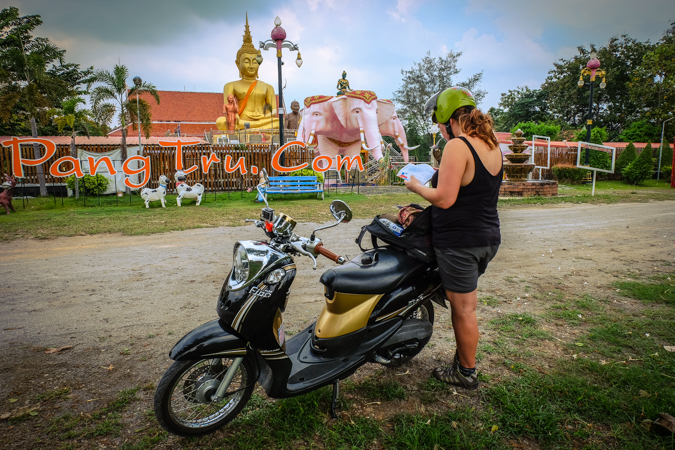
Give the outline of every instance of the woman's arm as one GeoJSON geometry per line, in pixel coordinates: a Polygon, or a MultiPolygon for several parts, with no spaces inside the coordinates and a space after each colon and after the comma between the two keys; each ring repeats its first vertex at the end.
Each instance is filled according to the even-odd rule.
{"type": "Polygon", "coordinates": [[[450,207],[455,203],[461,183],[461,181],[467,167],[469,150],[461,140],[457,139],[453,139],[445,145],[438,173],[438,182],[436,188],[425,187],[413,176],[410,180],[405,182],[406,188],[412,192],[416,193],[435,206],[445,209],[450,207]]]}

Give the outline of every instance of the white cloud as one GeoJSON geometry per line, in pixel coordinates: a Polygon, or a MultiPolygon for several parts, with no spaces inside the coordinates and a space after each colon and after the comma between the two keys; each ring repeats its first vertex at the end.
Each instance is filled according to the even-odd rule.
{"type": "Polygon", "coordinates": [[[319,6],[320,3],[324,3],[327,7],[331,9],[335,9],[335,4],[334,0],[307,0],[307,3],[309,7],[309,10],[313,12],[317,10],[319,6]]]}
{"type": "Polygon", "coordinates": [[[453,44],[454,50],[463,52],[458,62],[462,70],[457,81],[461,81],[476,72],[484,71],[484,76],[481,88],[489,92],[481,106],[487,109],[492,106],[497,106],[501,93],[516,86],[526,85],[533,88],[538,88],[556,56],[548,51],[536,40],[524,34],[520,29],[516,28],[500,37],[491,34],[479,33],[476,28],[471,28],[463,34],[461,39],[453,44]]]}
{"type": "Polygon", "coordinates": [[[525,0],[511,0],[507,2],[500,0],[468,0],[466,12],[497,18],[495,22],[502,32],[512,28],[518,28],[533,36],[539,36],[548,27],[559,27],[574,30],[573,35],[579,37],[581,41],[592,41],[599,44],[606,42],[609,37],[618,34],[627,34],[639,40],[658,39],[669,25],[675,14],[675,3],[671,0],[650,0],[639,2],[632,0],[569,0],[562,2],[556,2],[525,0]]]}
{"type": "Polygon", "coordinates": [[[396,6],[396,10],[388,10],[387,14],[394,18],[396,21],[406,22],[406,18],[411,12],[416,10],[421,7],[424,1],[420,0],[398,0],[396,6]]]}

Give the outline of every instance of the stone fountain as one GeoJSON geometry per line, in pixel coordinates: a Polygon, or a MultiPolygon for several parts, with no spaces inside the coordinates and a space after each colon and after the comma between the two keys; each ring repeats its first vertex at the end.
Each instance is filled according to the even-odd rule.
{"type": "Polygon", "coordinates": [[[527,180],[529,173],[535,168],[534,159],[532,163],[526,162],[533,156],[522,152],[529,147],[523,143],[526,139],[523,137],[523,133],[519,128],[511,138],[512,144],[507,146],[514,153],[505,155],[509,162],[504,164],[504,170],[508,179],[503,182],[500,191],[500,196],[544,196],[548,197],[557,195],[558,185],[556,181],[547,180],[531,181],[527,180]]]}
{"type": "Polygon", "coordinates": [[[509,163],[504,165],[504,171],[506,172],[508,180],[513,182],[526,181],[529,174],[534,168],[535,164],[525,162],[530,159],[531,155],[523,153],[524,150],[528,148],[528,145],[522,143],[526,140],[523,136],[523,133],[519,128],[510,139],[514,143],[508,146],[513,153],[504,156],[509,160],[509,163]]]}

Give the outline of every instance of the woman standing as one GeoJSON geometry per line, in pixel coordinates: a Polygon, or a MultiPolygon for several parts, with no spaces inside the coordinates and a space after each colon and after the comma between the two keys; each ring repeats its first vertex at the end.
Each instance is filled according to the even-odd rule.
{"type": "Polygon", "coordinates": [[[479,335],[476,313],[477,303],[477,281],[496,254],[501,241],[500,228],[497,206],[499,190],[503,176],[502,157],[498,141],[495,136],[491,117],[477,109],[472,94],[464,88],[453,87],[436,94],[429,99],[425,107],[426,112],[432,114],[432,121],[438,124],[442,135],[447,140],[439,168],[431,181],[432,187],[424,187],[413,177],[406,183],[406,187],[432,204],[432,240],[444,288],[451,307],[452,322],[458,349],[450,366],[436,368],[432,373],[438,380],[475,390],[479,385],[475,364],[475,358],[479,335]]]}

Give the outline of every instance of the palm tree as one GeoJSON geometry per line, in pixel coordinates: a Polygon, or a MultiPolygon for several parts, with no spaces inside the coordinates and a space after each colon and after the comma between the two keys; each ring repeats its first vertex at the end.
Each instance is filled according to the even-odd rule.
{"type": "MultiPolygon", "coordinates": [[[[65,52],[49,42],[47,38],[33,37],[29,34],[42,23],[39,15],[19,17],[19,10],[13,6],[0,11],[0,120],[7,123],[15,112],[29,119],[33,138],[38,137],[36,119],[45,120],[56,95],[73,91],[69,84],[53,74],[48,65],[63,65],[65,52]]],[[[48,195],[42,165],[36,166],[40,189],[40,193],[43,197],[48,195]]],[[[34,159],[42,157],[38,144],[34,144],[34,159]]]]}
{"type": "MultiPolygon", "coordinates": [[[[129,99],[136,94],[149,93],[159,105],[160,99],[154,85],[148,82],[144,82],[139,86],[134,85],[130,88],[127,87],[126,81],[129,76],[129,71],[126,66],[119,64],[114,67],[112,72],[105,70],[97,70],[93,77],[95,82],[102,83],[93,89],[91,95],[92,109],[98,110],[114,108],[119,108],[119,118],[122,131],[122,159],[126,160],[127,156],[126,137],[126,124],[130,121],[135,124],[135,120],[138,116],[135,99],[129,99]]],[[[151,129],[151,123],[150,104],[144,100],[140,100],[139,104],[141,125],[146,137],[149,138],[151,129]]]]}
{"type": "MultiPolygon", "coordinates": [[[[82,98],[77,97],[62,102],[62,115],[56,115],[53,119],[54,123],[57,124],[60,133],[67,125],[72,130],[70,147],[72,157],[77,159],[77,151],[75,143],[75,137],[79,131],[84,131],[88,138],[90,137],[88,126],[94,124],[90,118],[90,112],[85,109],[77,109],[77,105],[86,103],[82,98]]],[[[76,177],[75,182],[75,197],[79,200],[79,181],[76,177]]]]}

